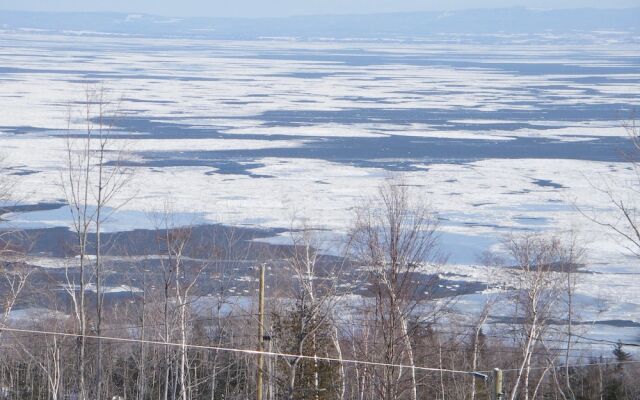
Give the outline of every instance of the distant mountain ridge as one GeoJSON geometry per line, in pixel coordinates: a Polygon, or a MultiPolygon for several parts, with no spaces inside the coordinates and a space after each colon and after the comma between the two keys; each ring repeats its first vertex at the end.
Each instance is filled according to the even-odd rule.
{"type": "Polygon", "coordinates": [[[587,9],[539,10],[519,8],[485,9],[443,12],[426,12],[382,14],[297,16],[282,18],[175,18],[144,14],[108,13],[64,13],[0,11],[0,30],[16,30],[33,29],[57,32],[68,31],[78,31],[136,35],[250,39],[260,37],[288,37],[307,38],[318,37],[347,38],[351,37],[368,38],[425,37],[444,33],[465,34],[526,34],[552,32],[561,33],[580,31],[619,31],[640,33],[640,7],[628,9],[587,9]]]}

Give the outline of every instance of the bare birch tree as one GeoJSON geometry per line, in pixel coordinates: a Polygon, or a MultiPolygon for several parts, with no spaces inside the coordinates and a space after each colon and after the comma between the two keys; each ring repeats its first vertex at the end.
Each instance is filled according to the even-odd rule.
{"type": "MultiPolygon", "coordinates": [[[[103,289],[103,243],[101,242],[103,225],[112,213],[126,203],[128,199],[117,199],[118,195],[130,179],[131,172],[123,166],[124,151],[115,146],[112,133],[115,115],[106,96],[106,91],[103,87],[89,88],[85,90],[80,120],[84,127],[81,133],[75,133],[70,129],[75,121],[75,109],[70,105],[68,117],[68,133],[66,143],[66,162],[61,174],[60,183],[72,217],[72,226],[76,242],[73,250],[78,260],[78,282],[68,273],[67,290],[74,304],[75,316],[79,326],[80,338],[78,345],[79,393],[82,399],[88,398],[86,366],[87,303],[86,292],[91,281],[94,281],[96,306],[95,313],[96,320],[95,334],[100,337],[102,332],[103,289]]],[[[99,400],[102,395],[102,340],[98,339],[98,345],[94,397],[99,400]]]]}
{"type": "Polygon", "coordinates": [[[175,343],[176,339],[179,345],[177,355],[170,345],[165,346],[163,396],[165,400],[169,399],[190,400],[195,385],[192,381],[188,348],[193,331],[192,320],[192,306],[196,298],[194,292],[197,287],[200,277],[204,276],[206,270],[209,266],[209,259],[195,259],[194,255],[201,251],[203,246],[213,246],[213,244],[204,242],[193,235],[193,227],[189,225],[181,226],[175,219],[175,214],[167,208],[159,216],[157,222],[156,239],[162,277],[162,309],[163,341],[167,343],[175,343]],[[173,369],[173,381],[169,378],[173,369]]]}
{"type": "MultiPolygon", "coordinates": [[[[514,323],[517,327],[517,334],[522,353],[515,380],[511,389],[511,400],[534,398],[545,375],[560,354],[557,349],[551,352],[543,359],[546,367],[534,387],[533,397],[530,391],[531,386],[530,381],[533,357],[537,351],[549,349],[545,342],[548,338],[550,322],[554,319],[566,316],[567,322],[572,323],[571,317],[572,309],[566,314],[562,307],[562,299],[572,295],[575,282],[570,281],[567,286],[563,275],[576,268],[580,255],[574,243],[565,243],[558,237],[527,233],[522,235],[512,236],[506,240],[505,244],[517,270],[513,304],[515,304],[514,313],[514,323]]],[[[571,349],[569,344],[565,353],[567,359],[571,349]]],[[[573,275],[568,275],[570,280],[573,275]]]]}
{"type": "Polygon", "coordinates": [[[315,358],[307,363],[301,356],[283,360],[288,369],[285,398],[292,400],[301,397],[315,399],[326,399],[332,393],[342,393],[344,385],[344,370],[338,366],[341,383],[339,388],[328,386],[328,379],[321,379],[321,369],[331,374],[332,368],[322,368],[321,364],[327,364],[318,360],[318,356],[326,356],[328,351],[327,347],[332,347],[331,355],[341,356],[340,342],[334,336],[334,311],[340,297],[337,290],[343,262],[337,258],[329,259],[319,252],[320,243],[312,229],[303,223],[301,228],[292,227],[292,244],[290,254],[286,257],[284,273],[291,276],[290,288],[285,303],[290,300],[291,306],[285,307],[286,315],[277,315],[280,327],[279,331],[287,334],[286,346],[299,355],[309,355],[315,358]],[[302,363],[309,366],[304,370],[311,373],[311,387],[301,387],[298,383],[302,363]]]}
{"type": "MultiPolygon", "coordinates": [[[[368,269],[368,281],[374,298],[375,310],[374,314],[376,350],[380,352],[379,361],[388,364],[405,364],[415,367],[413,336],[416,328],[430,314],[420,308],[435,282],[432,276],[419,274],[422,265],[440,263],[443,259],[438,247],[437,217],[411,195],[403,178],[388,178],[381,186],[377,198],[358,210],[355,225],[351,237],[351,246],[354,257],[368,269]]],[[[415,368],[404,369],[386,365],[374,380],[378,385],[380,398],[391,400],[402,398],[407,391],[412,400],[417,400],[417,380],[415,368]]]]}
{"type": "Polygon", "coordinates": [[[599,209],[590,209],[576,205],[576,207],[581,214],[593,222],[605,228],[616,236],[622,239],[621,245],[636,257],[640,257],[640,127],[634,118],[623,125],[632,143],[632,148],[630,152],[622,152],[620,161],[628,162],[633,173],[632,178],[621,181],[615,179],[610,175],[604,176],[598,182],[588,178],[590,186],[604,197],[613,210],[613,214],[602,214],[599,209]]]}

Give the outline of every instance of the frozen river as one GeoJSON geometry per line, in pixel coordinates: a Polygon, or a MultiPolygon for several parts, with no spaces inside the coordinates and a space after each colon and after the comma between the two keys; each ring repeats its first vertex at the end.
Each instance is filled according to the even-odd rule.
{"type": "MultiPolygon", "coordinates": [[[[526,230],[577,231],[589,248],[589,275],[582,290],[586,319],[595,319],[604,303],[608,308],[607,320],[640,322],[640,282],[635,259],[626,256],[619,240],[577,212],[577,208],[615,219],[605,194],[593,189],[604,185],[623,192],[636,177],[626,157],[632,149],[623,125],[640,104],[640,46],[593,35],[577,42],[552,38],[531,43],[506,39],[497,44],[445,43],[441,41],[312,41],[278,40],[230,41],[5,32],[0,34],[0,150],[4,157],[4,174],[17,182],[16,198],[31,204],[60,202],[61,196],[59,172],[64,163],[67,126],[67,105],[81,102],[87,85],[103,84],[119,110],[113,143],[129,152],[128,164],[135,170],[134,180],[120,195],[130,199],[108,224],[111,231],[150,227],[144,215],[169,203],[186,221],[270,228],[288,228],[294,214],[339,237],[352,222],[353,208],[372,194],[387,174],[400,172],[441,218],[444,242],[451,269],[466,268],[468,275],[478,279],[477,254],[495,247],[504,233],[526,230]]],[[[10,214],[13,225],[28,227],[66,226],[69,215],[61,208],[10,214]]],[[[83,135],[78,113],[73,115],[70,134],[83,135]]],[[[627,340],[638,339],[632,324],[621,335],[627,340]]]]}

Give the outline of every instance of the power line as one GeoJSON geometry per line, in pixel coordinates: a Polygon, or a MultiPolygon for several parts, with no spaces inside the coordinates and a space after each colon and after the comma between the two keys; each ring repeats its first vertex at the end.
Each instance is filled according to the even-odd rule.
{"type": "MultiPolygon", "coordinates": [[[[70,333],[3,327],[0,331],[68,337],[109,340],[118,342],[139,343],[166,346],[191,348],[205,350],[212,350],[257,355],[261,354],[266,356],[277,357],[294,358],[351,364],[356,364],[389,367],[407,368],[430,372],[456,373],[468,375],[487,374],[493,371],[470,371],[427,367],[388,363],[349,359],[342,359],[331,357],[313,356],[246,349],[230,348],[226,347],[177,343],[127,338],[122,338],[93,335],[85,335],[70,333]]],[[[633,360],[629,361],[619,361],[569,364],[565,365],[554,365],[543,367],[531,367],[530,370],[542,370],[546,369],[571,368],[619,364],[638,364],[640,361],[633,360]]],[[[504,372],[515,372],[521,370],[518,368],[513,368],[509,369],[503,369],[504,372]]]]}
{"type": "MultiPolygon", "coordinates": [[[[132,324],[124,325],[113,325],[104,327],[102,331],[119,331],[141,329],[143,325],[132,324]]],[[[464,347],[434,346],[425,346],[447,352],[462,352],[464,347]]],[[[585,352],[593,350],[591,347],[578,347],[575,342],[571,347],[571,351],[576,352],[585,352]]],[[[435,333],[455,334],[462,336],[470,336],[470,334],[461,332],[436,330],[435,333]]],[[[514,336],[500,335],[495,335],[485,334],[486,337],[503,339],[508,340],[514,339],[514,336]]],[[[520,354],[523,350],[515,349],[501,349],[501,352],[506,353],[520,354]]],[[[144,327],[148,328],[163,327],[164,323],[158,323],[154,324],[145,324],[144,327]]],[[[588,358],[584,355],[578,354],[571,354],[569,358],[581,359],[588,358]]],[[[566,351],[566,348],[547,348],[548,351],[555,352],[561,352],[566,351]]],[[[216,319],[213,317],[207,318],[200,318],[192,321],[199,322],[210,321],[216,319]]],[[[232,336],[236,338],[241,337],[251,337],[256,336],[251,334],[233,334],[232,336]]],[[[548,352],[535,351],[531,354],[543,356],[549,356],[548,352]]],[[[561,340],[545,339],[544,342],[555,342],[566,343],[566,340],[561,340]]],[[[240,315],[235,315],[234,318],[243,318],[246,316],[240,315]]],[[[247,314],[251,316],[256,314],[247,314]]],[[[228,317],[221,317],[223,319],[228,317]]],[[[587,344],[585,341],[583,344],[587,344]]]]}
{"type": "MultiPolygon", "coordinates": [[[[140,324],[112,324],[103,328],[104,331],[112,331],[133,330],[138,329],[144,326],[140,324]]],[[[580,344],[587,344],[588,340],[593,343],[606,344],[617,344],[617,342],[600,339],[594,339],[575,334],[570,335],[581,338],[585,340],[580,344]]],[[[365,323],[378,322],[372,319],[361,318],[341,318],[339,316],[336,320],[342,323],[355,322],[365,323]]],[[[545,349],[549,352],[535,351],[531,354],[543,356],[549,356],[551,352],[563,352],[567,350],[566,347],[553,347],[545,349]]],[[[434,333],[438,334],[440,333],[457,335],[462,336],[470,336],[470,332],[436,329],[434,333]]],[[[440,350],[438,351],[453,352],[458,352],[463,351],[463,347],[450,347],[445,345],[443,346],[429,346],[440,350]]],[[[571,351],[576,352],[588,352],[594,350],[590,347],[577,346],[581,342],[574,342],[571,347],[571,351]]],[[[514,336],[493,334],[484,332],[484,336],[491,338],[510,340],[516,339],[514,336]]],[[[221,317],[222,320],[229,318],[245,318],[257,315],[248,313],[241,315],[226,315],[221,317]]],[[[205,317],[192,320],[194,322],[214,321],[217,317],[205,317]]],[[[515,349],[502,349],[501,352],[506,353],[518,354],[523,351],[515,349]]],[[[582,354],[571,354],[566,358],[581,359],[589,358],[582,354]]],[[[566,343],[566,340],[546,338],[544,342],[551,342],[566,343]]],[[[144,327],[152,328],[166,325],[163,323],[156,323],[154,324],[145,324],[144,327]]],[[[233,337],[251,337],[254,335],[244,334],[234,334],[233,337]]],[[[638,346],[631,343],[622,343],[623,346],[638,346]]]]}
{"type": "MultiPolygon", "coordinates": [[[[580,351],[587,351],[592,350],[592,347],[581,347],[577,345],[600,344],[618,344],[618,341],[591,338],[573,333],[569,335],[583,340],[571,341],[571,350],[580,351]]],[[[342,323],[355,322],[373,324],[377,327],[382,326],[379,321],[374,319],[356,318],[352,317],[342,318],[339,317],[334,319],[342,323]]],[[[473,332],[466,331],[448,330],[438,329],[439,324],[434,324],[433,334],[448,334],[463,337],[467,337],[471,336],[473,332]]],[[[518,340],[518,335],[510,335],[506,332],[502,334],[499,334],[483,331],[482,336],[489,338],[503,339],[508,340],[518,340]]],[[[566,344],[568,339],[552,338],[543,338],[541,342],[566,344]]],[[[624,342],[619,342],[623,346],[640,347],[640,344],[624,342]]],[[[567,347],[550,348],[547,350],[565,351],[567,347]]],[[[466,327],[473,328],[477,327],[473,325],[466,325],[466,327]]],[[[516,332],[511,329],[510,332],[516,332]]],[[[568,334],[563,332],[559,334],[568,334]]]]}
{"type": "MultiPolygon", "coordinates": [[[[427,355],[436,355],[440,352],[453,353],[464,353],[464,347],[459,348],[433,345],[427,346],[422,345],[421,348],[426,348],[431,349],[431,352],[423,353],[427,355]]],[[[518,354],[522,354],[522,350],[513,348],[514,349],[500,349],[500,353],[518,354]]],[[[574,354],[567,357],[576,360],[593,359],[593,357],[589,357],[585,355],[574,354]]],[[[554,354],[547,352],[538,352],[534,351],[530,354],[544,357],[548,357],[554,354]]],[[[255,338],[255,334],[242,334],[240,335],[233,335],[234,338],[255,338]]],[[[13,337],[23,338],[28,337],[28,334],[19,335],[14,333],[13,337]]],[[[558,352],[566,350],[564,349],[547,349],[550,351],[556,351],[558,352]]],[[[613,356],[608,357],[604,357],[604,359],[609,359],[613,360],[613,356]]],[[[564,359],[565,355],[558,357],[564,359]]],[[[602,354],[598,356],[602,359],[602,354]]],[[[164,344],[166,342],[159,342],[164,344]]],[[[86,334],[85,337],[89,337],[86,334]]],[[[30,347],[34,347],[32,344],[30,347]]]]}
{"type": "Polygon", "coordinates": [[[640,347],[640,344],[617,341],[613,341],[605,339],[590,338],[577,334],[575,334],[571,333],[570,336],[578,337],[587,341],[589,341],[597,343],[603,343],[615,345],[619,345],[633,347],[640,347]]]}
{"type": "Polygon", "coordinates": [[[85,335],[70,333],[12,328],[0,328],[5,331],[67,337],[81,337],[89,339],[97,339],[133,343],[139,343],[177,347],[183,347],[207,350],[223,351],[255,355],[261,354],[266,356],[290,358],[295,358],[352,364],[370,365],[375,366],[405,368],[433,372],[439,372],[454,373],[472,375],[478,372],[489,373],[489,371],[468,371],[426,367],[398,364],[348,359],[342,359],[330,357],[314,356],[310,356],[295,354],[253,350],[251,349],[243,349],[214,346],[187,344],[176,343],[127,338],[122,338],[92,335],[85,335]]]}
{"type": "MultiPolygon", "coordinates": [[[[606,365],[604,366],[615,364],[636,364],[640,363],[640,360],[633,360],[629,361],[622,361],[602,362],[579,364],[573,364],[561,365],[542,367],[534,367],[528,368],[531,370],[558,369],[559,368],[572,368],[593,366],[597,366],[606,365]]],[[[510,369],[503,369],[502,372],[515,372],[520,370],[520,368],[514,368],[510,369]]]]}

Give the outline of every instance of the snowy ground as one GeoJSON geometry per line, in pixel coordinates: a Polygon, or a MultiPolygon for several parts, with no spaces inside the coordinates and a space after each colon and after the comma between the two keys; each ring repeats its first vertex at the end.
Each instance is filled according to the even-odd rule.
{"type": "MultiPolygon", "coordinates": [[[[376,186],[392,171],[404,171],[405,179],[441,216],[444,246],[450,255],[448,269],[493,284],[506,277],[498,270],[487,274],[477,265],[477,254],[497,247],[502,234],[525,230],[576,231],[589,248],[589,272],[581,286],[585,319],[640,321],[640,276],[635,259],[625,256],[621,241],[583,216],[578,209],[600,218],[615,218],[605,194],[595,189],[607,187],[622,194],[637,177],[619,155],[627,133],[621,124],[640,103],[639,49],[637,45],[522,44],[474,46],[461,44],[270,41],[234,42],[2,33],[0,37],[0,151],[3,157],[3,176],[16,182],[15,199],[27,204],[61,201],[60,171],[64,167],[68,104],[75,106],[71,121],[72,133],[82,133],[79,103],[86,87],[102,81],[120,111],[113,147],[126,149],[134,162],[133,180],[119,196],[127,202],[106,226],[109,231],[153,227],[148,213],[169,207],[188,221],[285,228],[295,216],[307,218],[310,224],[341,236],[352,221],[354,207],[375,194],[376,186]],[[436,157],[398,152],[393,146],[414,146],[415,150],[438,144],[446,140],[448,153],[436,157]],[[353,158],[324,156],[323,146],[339,146],[337,140],[356,143],[353,158]],[[389,157],[357,155],[361,143],[372,154],[390,144],[389,157]],[[470,143],[482,146],[484,156],[455,152],[470,143]],[[528,147],[537,149],[535,139],[557,153],[528,155],[528,147]],[[592,153],[572,154],[572,146],[592,153]]],[[[63,209],[4,215],[13,225],[27,227],[68,226],[70,214],[63,209]]],[[[592,326],[594,334],[637,341],[640,329],[592,326]]],[[[462,300],[481,305],[482,296],[474,295],[462,300]]]]}

